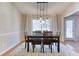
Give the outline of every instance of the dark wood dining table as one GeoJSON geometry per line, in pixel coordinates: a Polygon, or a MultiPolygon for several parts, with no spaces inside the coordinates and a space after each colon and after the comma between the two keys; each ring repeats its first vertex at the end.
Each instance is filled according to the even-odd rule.
{"type": "Polygon", "coordinates": [[[27,52],[29,52],[29,42],[32,42],[33,38],[51,38],[52,39],[52,43],[57,43],[56,47],[57,45],[57,51],[60,52],[60,36],[54,35],[56,36],[38,36],[28,35],[26,36],[25,34],[25,49],[27,44],[27,52]]]}

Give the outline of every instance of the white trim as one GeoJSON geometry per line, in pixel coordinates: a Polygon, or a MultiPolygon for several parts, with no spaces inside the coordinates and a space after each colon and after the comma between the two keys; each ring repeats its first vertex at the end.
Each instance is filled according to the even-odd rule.
{"type": "Polygon", "coordinates": [[[10,33],[6,33],[0,34],[0,36],[4,36],[13,34],[20,33],[18,32],[8,32],[10,33]]]}
{"type": "Polygon", "coordinates": [[[6,53],[15,47],[22,42],[18,42],[16,43],[7,49],[3,50],[5,51],[0,52],[0,56],[4,55],[6,53]]]}

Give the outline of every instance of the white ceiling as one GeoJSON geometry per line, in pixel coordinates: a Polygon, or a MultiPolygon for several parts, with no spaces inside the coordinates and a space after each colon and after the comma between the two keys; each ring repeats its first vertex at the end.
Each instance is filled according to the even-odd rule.
{"type": "MultiPolygon", "coordinates": [[[[37,15],[37,3],[35,2],[18,2],[14,3],[16,6],[21,12],[26,14],[37,15]]],[[[60,14],[69,6],[70,2],[48,2],[48,15],[59,14],[60,14]]]]}

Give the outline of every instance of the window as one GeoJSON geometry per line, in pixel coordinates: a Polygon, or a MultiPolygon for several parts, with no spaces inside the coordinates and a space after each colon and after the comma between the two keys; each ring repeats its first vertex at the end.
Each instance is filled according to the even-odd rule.
{"type": "Polygon", "coordinates": [[[66,20],[65,23],[65,37],[68,38],[73,38],[73,21],[71,20],[66,20]]]}
{"type": "Polygon", "coordinates": [[[33,20],[32,23],[32,31],[37,31],[46,30],[50,31],[50,24],[49,20],[33,20]]]}

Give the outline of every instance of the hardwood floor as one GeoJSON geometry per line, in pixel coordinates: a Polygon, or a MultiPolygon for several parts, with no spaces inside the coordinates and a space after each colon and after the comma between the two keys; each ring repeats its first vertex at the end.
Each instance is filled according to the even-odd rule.
{"type": "Polygon", "coordinates": [[[53,52],[51,54],[50,51],[48,48],[48,46],[45,47],[45,53],[40,53],[40,46],[38,46],[35,48],[35,52],[33,54],[32,50],[31,45],[30,43],[30,52],[27,52],[27,49],[24,48],[24,43],[23,43],[19,46],[13,51],[9,54],[6,55],[11,56],[78,56],[79,54],[77,53],[72,49],[71,48],[70,46],[62,44],[61,42],[60,45],[60,49],[61,47],[60,52],[61,53],[58,53],[55,46],[53,46],[53,52]]]}
{"type": "MultiPolygon", "coordinates": [[[[39,56],[43,55],[46,56],[46,55],[53,56],[79,56],[79,44],[78,40],[77,42],[75,41],[67,41],[63,42],[62,44],[62,41],[60,46],[61,48],[60,54],[59,52],[58,54],[55,46],[53,46],[53,53],[51,55],[49,48],[48,50],[48,46],[46,47],[45,48],[45,53],[40,53],[40,47],[38,45],[35,49],[35,51],[36,52],[32,53],[32,49],[30,47],[30,51],[31,52],[27,53],[27,49],[24,48],[24,43],[23,43],[15,48],[16,49],[12,49],[15,51],[12,51],[12,52],[5,55],[6,56],[17,56],[30,55],[32,56],[35,55],[33,56],[38,55],[36,56],[40,55],[39,56]],[[78,47],[74,47],[74,45],[77,45],[78,47]]],[[[30,46],[31,46],[31,45],[30,44],[30,46]]]]}
{"type": "Polygon", "coordinates": [[[71,46],[72,50],[73,48],[75,52],[78,53],[79,53],[79,41],[67,40],[64,42],[65,44],[71,46]]]}

